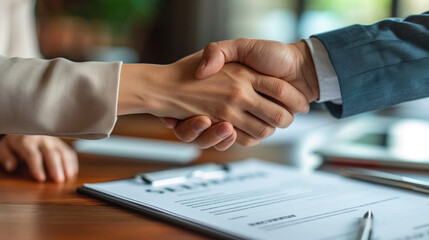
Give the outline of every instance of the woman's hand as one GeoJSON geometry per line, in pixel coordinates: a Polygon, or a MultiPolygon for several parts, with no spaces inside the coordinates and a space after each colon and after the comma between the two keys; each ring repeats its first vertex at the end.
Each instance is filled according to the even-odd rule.
{"type": "Polygon", "coordinates": [[[141,112],[150,113],[159,117],[170,117],[178,119],[185,119],[195,116],[207,116],[214,122],[228,121],[234,126],[238,134],[237,141],[241,144],[246,146],[255,145],[248,140],[261,139],[270,136],[274,131],[276,127],[287,127],[293,120],[293,113],[308,112],[307,100],[304,95],[285,81],[277,78],[265,76],[239,64],[227,64],[217,73],[203,80],[198,80],[193,76],[202,56],[202,51],[165,66],[135,64],[137,65],[124,65],[121,75],[121,83],[119,95],[118,113],[136,113],[141,112]],[[123,105],[128,105],[128,112],[121,111],[123,105]],[[127,96],[134,96],[134,98],[127,98],[127,96]]]}
{"type": "Polygon", "coordinates": [[[78,162],[76,153],[66,144],[56,137],[20,135],[7,135],[0,140],[0,163],[8,172],[12,172],[16,169],[19,160],[26,163],[34,179],[40,182],[47,180],[45,170],[53,181],[57,182],[61,182],[75,178],[78,172],[78,162]]]}

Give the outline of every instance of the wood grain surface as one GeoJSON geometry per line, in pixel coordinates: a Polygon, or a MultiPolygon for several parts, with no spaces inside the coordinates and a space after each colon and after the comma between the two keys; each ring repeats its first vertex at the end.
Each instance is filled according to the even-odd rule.
{"type": "MultiPolygon", "coordinates": [[[[32,180],[26,166],[21,165],[16,172],[9,174],[0,169],[0,240],[51,239],[183,239],[189,240],[196,239],[209,239],[208,237],[156,219],[131,212],[76,193],[76,188],[84,183],[98,182],[126,178],[132,176],[138,172],[153,171],[181,166],[173,164],[167,164],[109,157],[79,154],[79,175],[77,179],[61,184],[57,184],[50,181],[43,183],[38,183],[32,180]]],[[[118,134],[165,139],[175,139],[171,131],[164,128],[159,124],[158,120],[148,117],[143,118],[131,117],[119,121],[114,133],[118,134]]],[[[203,151],[201,156],[193,164],[209,162],[225,162],[263,155],[262,149],[244,149],[236,147],[225,152],[221,152],[211,149],[203,151]]],[[[272,150],[268,149],[266,154],[272,156],[272,150]]]]}

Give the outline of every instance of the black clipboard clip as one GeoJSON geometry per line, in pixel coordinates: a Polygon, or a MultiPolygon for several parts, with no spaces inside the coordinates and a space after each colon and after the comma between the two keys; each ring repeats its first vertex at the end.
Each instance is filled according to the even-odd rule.
{"type": "Polygon", "coordinates": [[[201,180],[220,180],[226,177],[229,171],[228,165],[222,164],[217,164],[212,163],[208,164],[205,164],[183,168],[179,168],[161,171],[146,173],[141,173],[136,175],[136,178],[142,180],[146,183],[156,187],[186,183],[192,180],[196,181],[201,180]]]}

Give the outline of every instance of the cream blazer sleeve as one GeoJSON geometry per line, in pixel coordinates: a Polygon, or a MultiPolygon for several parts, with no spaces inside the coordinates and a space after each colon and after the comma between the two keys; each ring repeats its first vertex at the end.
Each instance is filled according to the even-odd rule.
{"type": "Polygon", "coordinates": [[[96,62],[76,63],[61,58],[50,60],[44,60],[35,57],[39,56],[34,25],[33,10],[34,4],[33,0],[0,0],[0,134],[29,134],[48,135],[64,137],[94,139],[108,137],[112,130],[117,118],[117,103],[121,62],[108,63],[96,62]]]}

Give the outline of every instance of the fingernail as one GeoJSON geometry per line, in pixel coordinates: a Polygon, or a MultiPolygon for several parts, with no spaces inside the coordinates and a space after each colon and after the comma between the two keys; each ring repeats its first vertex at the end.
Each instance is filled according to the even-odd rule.
{"type": "Polygon", "coordinates": [[[11,159],[7,159],[5,162],[5,169],[9,172],[13,170],[13,160],[11,159]]]}
{"type": "Polygon", "coordinates": [[[61,171],[60,170],[57,174],[57,178],[58,182],[63,182],[65,178],[64,173],[61,171]]]}
{"type": "Polygon", "coordinates": [[[304,110],[303,113],[308,113],[310,109],[310,105],[306,105],[304,109],[302,110],[304,110]]]}
{"type": "Polygon", "coordinates": [[[225,137],[229,135],[230,133],[231,135],[231,133],[228,128],[223,127],[219,127],[215,129],[214,133],[216,136],[216,137],[220,138],[220,139],[225,137]]]}
{"type": "Polygon", "coordinates": [[[192,129],[195,133],[199,134],[201,133],[209,127],[207,124],[201,121],[197,121],[192,125],[192,129]]]}
{"type": "Polygon", "coordinates": [[[70,179],[74,177],[75,173],[75,172],[74,168],[69,167],[66,171],[67,171],[67,178],[70,179]]]}
{"type": "Polygon", "coordinates": [[[202,59],[198,68],[199,69],[201,69],[205,67],[206,65],[206,60],[204,59],[202,59]]]}
{"type": "Polygon", "coordinates": [[[38,179],[39,177],[39,181],[42,182],[46,181],[46,175],[44,173],[40,173],[38,179]]]}

